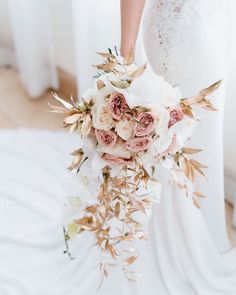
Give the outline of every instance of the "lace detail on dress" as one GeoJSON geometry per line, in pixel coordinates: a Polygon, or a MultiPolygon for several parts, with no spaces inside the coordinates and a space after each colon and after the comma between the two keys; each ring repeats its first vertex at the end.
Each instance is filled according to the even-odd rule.
{"type": "Polygon", "coordinates": [[[165,74],[167,74],[168,68],[169,53],[170,43],[175,33],[175,26],[172,25],[178,21],[182,6],[186,0],[179,0],[167,1],[163,0],[165,1],[160,1],[156,3],[156,7],[155,10],[158,11],[158,16],[159,20],[158,22],[159,24],[157,28],[157,32],[160,44],[163,50],[163,55],[162,68],[165,74]]]}
{"type": "Polygon", "coordinates": [[[182,46],[191,40],[191,18],[199,19],[199,16],[195,8],[198,4],[199,0],[148,0],[146,4],[144,15],[144,41],[148,57],[152,66],[157,73],[165,76],[166,79],[173,84],[178,84],[180,75],[182,78],[184,74],[182,70],[184,65],[189,62],[189,56],[182,54],[180,59],[180,54],[176,54],[177,50],[179,53],[182,46]],[[186,13],[186,4],[188,7],[188,13],[186,13]]]}

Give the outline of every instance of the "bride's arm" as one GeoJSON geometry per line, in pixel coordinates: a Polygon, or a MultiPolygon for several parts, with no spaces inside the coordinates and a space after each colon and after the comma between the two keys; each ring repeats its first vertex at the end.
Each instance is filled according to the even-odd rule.
{"type": "Polygon", "coordinates": [[[145,0],[120,0],[121,12],[121,44],[120,49],[122,57],[123,56],[125,56],[130,49],[131,48],[135,49],[135,45],[139,28],[143,9],[145,2],[145,0]]]}

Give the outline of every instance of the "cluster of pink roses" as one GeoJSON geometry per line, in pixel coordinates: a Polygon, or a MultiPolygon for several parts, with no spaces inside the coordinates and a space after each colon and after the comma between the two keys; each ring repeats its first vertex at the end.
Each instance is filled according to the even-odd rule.
{"type": "MultiPolygon", "coordinates": [[[[111,153],[105,152],[103,155],[103,159],[112,163],[127,164],[133,160],[133,154],[136,153],[146,151],[152,143],[152,139],[155,132],[155,128],[159,120],[158,116],[150,111],[137,113],[137,110],[130,108],[123,94],[119,93],[114,93],[110,95],[106,108],[106,113],[109,112],[112,119],[112,123],[109,130],[95,129],[95,136],[99,145],[108,148],[113,149],[116,145],[120,145],[129,152],[128,156],[120,156],[112,153],[110,149],[111,153]]],[[[183,119],[184,115],[181,109],[176,108],[169,110],[169,118],[168,128],[170,128],[177,122],[183,119]]]]}

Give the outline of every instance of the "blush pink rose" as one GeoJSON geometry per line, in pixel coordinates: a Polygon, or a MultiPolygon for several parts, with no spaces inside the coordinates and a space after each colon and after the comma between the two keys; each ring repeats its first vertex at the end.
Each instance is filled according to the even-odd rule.
{"type": "Polygon", "coordinates": [[[151,142],[151,138],[146,136],[147,137],[143,137],[135,138],[131,139],[125,142],[125,144],[124,144],[127,150],[134,152],[140,152],[145,150],[150,146],[151,142]]]}
{"type": "Polygon", "coordinates": [[[95,129],[95,135],[97,140],[100,145],[105,146],[112,148],[115,146],[117,140],[117,136],[114,132],[110,131],[106,131],[97,129],[95,129]]]}
{"type": "Polygon", "coordinates": [[[128,164],[132,162],[132,157],[130,158],[125,158],[119,157],[106,153],[101,157],[106,161],[107,161],[112,164],[124,165],[128,164]]]}
{"type": "Polygon", "coordinates": [[[113,93],[112,95],[111,93],[110,99],[109,106],[113,119],[119,121],[126,110],[129,108],[125,98],[123,94],[117,93],[113,93]]]}
{"type": "Polygon", "coordinates": [[[156,122],[157,118],[151,113],[149,112],[140,113],[137,119],[138,122],[136,123],[134,128],[134,132],[136,136],[146,136],[150,134],[150,132],[152,132],[155,127],[156,122]]]}
{"type": "Polygon", "coordinates": [[[184,115],[183,111],[179,108],[173,108],[175,109],[171,109],[169,113],[170,117],[168,124],[168,128],[170,128],[175,124],[183,119],[184,115]]]}

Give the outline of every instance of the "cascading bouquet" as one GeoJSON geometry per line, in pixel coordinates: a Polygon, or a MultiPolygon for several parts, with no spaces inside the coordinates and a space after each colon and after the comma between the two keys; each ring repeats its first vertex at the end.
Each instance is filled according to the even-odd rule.
{"type": "Polygon", "coordinates": [[[133,62],[133,54],[131,50],[125,58],[113,53],[110,49],[108,53],[98,53],[103,59],[103,63],[95,66],[97,70],[94,87],[84,93],[80,102],[73,99],[69,102],[61,99],[54,93],[55,97],[63,106],[51,106],[54,112],[63,113],[66,117],[63,123],[71,132],[78,131],[81,135],[80,146],[71,154],[75,157],[68,170],[75,170],[77,174],[77,183],[79,195],[69,200],[68,206],[74,206],[71,222],[65,225],[64,231],[68,254],[68,240],[89,231],[94,238],[94,244],[98,246],[101,251],[101,257],[100,269],[103,277],[108,275],[107,268],[114,264],[114,260],[121,265],[129,281],[135,281],[135,274],[128,268],[138,257],[138,251],[129,245],[132,240],[147,240],[146,225],[154,202],[159,202],[161,187],[157,171],[168,169],[171,181],[199,206],[198,198],[205,196],[200,192],[194,191],[193,183],[197,174],[204,175],[202,169],[207,167],[190,157],[194,154],[200,152],[200,149],[185,147],[186,142],[192,134],[199,119],[193,110],[197,107],[212,111],[216,110],[207,96],[220,86],[221,80],[201,91],[196,96],[189,98],[182,98],[179,89],[168,84],[163,77],[155,75],[146,65],[139,67],[133,62]]]}

